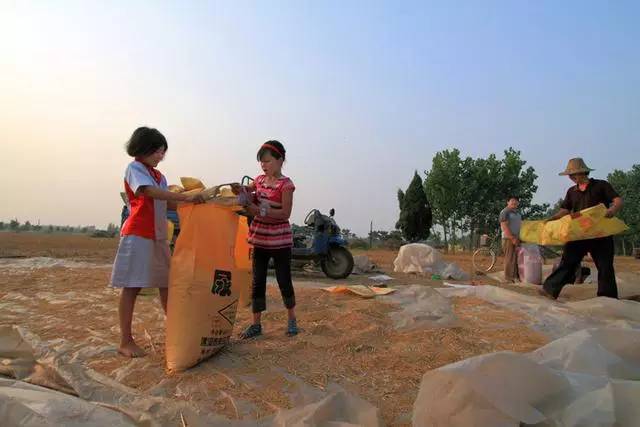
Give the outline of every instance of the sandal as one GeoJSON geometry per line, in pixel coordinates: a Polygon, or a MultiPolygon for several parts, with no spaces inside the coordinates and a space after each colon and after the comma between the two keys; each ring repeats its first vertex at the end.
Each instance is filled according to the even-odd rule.
{"type": "Polygon", "coordinates": [[[291,319],[288,321],[288,325],[286,335],[289,336],[293,336],[297,335],[299,331],[297,326],[297,322],[296,319],[291,319]]]}
{"type": "Polygon", "coordinates": [[[262,331],[261,324],[253,324],[248,327],[240,334],[240,338],[243,339],[248,339],[262,335],[262,331]]]}

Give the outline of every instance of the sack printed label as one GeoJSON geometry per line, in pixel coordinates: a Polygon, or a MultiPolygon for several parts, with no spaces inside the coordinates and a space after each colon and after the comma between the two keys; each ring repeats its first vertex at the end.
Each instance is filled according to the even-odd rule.
{"type": "Polygon", "coordinates": [[[214,294],[222,296],[227,296],[231,295],[232,275],[230,271],[219,270],[215,270],[213,283],[211,291],[214,294]]]}

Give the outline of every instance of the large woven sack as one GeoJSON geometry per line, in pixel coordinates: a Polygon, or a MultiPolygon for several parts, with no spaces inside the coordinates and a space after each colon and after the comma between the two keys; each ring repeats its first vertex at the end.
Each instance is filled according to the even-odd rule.
{"type": "Polygon", "coordinates": [[[239,219],[235,250],[235,261],[238,274],[236,282],[239,296],[239,307],[246,307],[251,301],[252,277],[252,264],[253,246],[249,244],[247,240],[248,236],[249,228],[246,217],[241,216],[239,219]]]}
{"type": "Polygon", "coordinates": [[[243,282],[242,275],[236,265],[235,255],[240,217],[235,212],[233,208],[210,204],[185,204],[178,207],[181,231],[176,243],[171,262],[168,305],[166,340],[166,367],[169,372],[182,371],[215,354],[227,344],[233,329],[240,294],[239,283],[243,282]]]}

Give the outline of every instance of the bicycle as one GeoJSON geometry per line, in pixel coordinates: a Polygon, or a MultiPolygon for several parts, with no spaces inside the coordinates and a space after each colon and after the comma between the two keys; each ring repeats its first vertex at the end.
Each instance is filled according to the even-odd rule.
{"type": "Polygon", "coordinates": [[[494,267],[496,263],[497,257],[500,251],[500,241],[497,234],[490,236],[486,234],[480,235],[480,247],[472,254],[472,264],[476,273],[480,273],[485,274],[490,272],[494,267]]]}
{"type": "MultiPolygon", "coordinates": [[[[497,260],[497,256],[501,250],[501,241],[498,234],[490,235],[484,234],[480,236],[480,247],[472,254],[472,263],[476,272],[484,274],[489,273],[495,266],[497,260]]],[[[544,261],[561,257],[563,253],[548,247],[539,245],[540,254],[544,261]]]]}

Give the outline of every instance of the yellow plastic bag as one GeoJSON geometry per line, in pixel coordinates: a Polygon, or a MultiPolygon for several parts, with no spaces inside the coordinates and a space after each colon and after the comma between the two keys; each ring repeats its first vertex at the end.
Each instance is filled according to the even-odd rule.
{"type": "Polygon", "coordinates": [[[577,218],[572,218],[569,214],[558,220],[546,222],[542,221],[523,221],[520,234],[520,239],[524,242],[545,245],[562,245],[570,241],[582,240],[609,236],[621,233],[629,229],[623,221],[617,218],[605,218],[606,208],[603,204],[599,205],[582,210],[577,218]]]}
{"type": "Polygon", "coordinates": [[[394,292],[396,290],[392,288],[385,288],[372,286],[360,285],[338,285],[322,289],[328,292],[338,294],[345,294],[350,293],[365,298],[373,298],[380,295],[387,295],[394,292]]]}
{"type": "Polygon", "coordinates": [[[178,209],[181,227],[181,231],[176,243],[171,261],[166,338],[166,365],[169,372],[182,371],[215,354],[227,344],[233,329],[240,292],[238,284],[243,282],[242,275],[236,264],[235,255],[239,224],[239,217],[232,208],[211,204],[182,204],[178,209]]]}
{"type": "Polygon", "coordinates": [[[187,191],[196,190],[204,190],[205,186],[202,182],[202,181],[196,178],[190,177],[180,177],[181,183],[182,183],[182,187],[187,191]]]}

